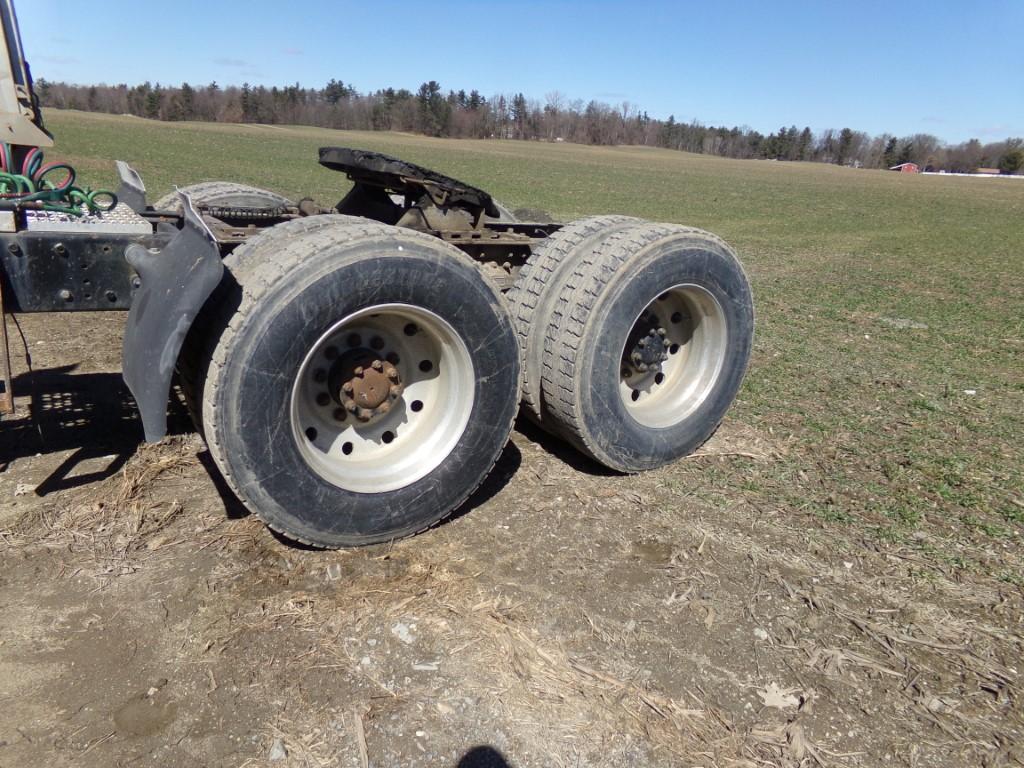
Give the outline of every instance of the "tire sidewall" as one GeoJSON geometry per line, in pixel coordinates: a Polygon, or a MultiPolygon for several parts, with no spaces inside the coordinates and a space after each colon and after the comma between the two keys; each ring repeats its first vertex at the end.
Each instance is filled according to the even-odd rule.
{"type": "Polygon", "coordinates": [[[216,396],[225,458],[236,484],[268,524],[302,540],[326,546],[352,545],[398,538],[421,530],[456,508],[483,479],[505,443],[518,401],[519,363],[515,333],[498,297],[470,262],[419,243],[378,236],[368,241],[332,246],[312,256],[279,287],[264,295],[237,335],[225,363],[225,375],[216,396]],[[475,381],[473,406],[466,429],[450,454],[430,474],[399,490],[366,495],[341,489],[325,480],[306,464],[295,442],[291,421],[291,395],[296,376],[310,348],[339,320],[366,307],[399,302],[427,309],[445,320],[464,341],[473,358],[475,381]],[[433,517],[424,518],[423,509],[437,510],[433,517]]]}
{"type": "Polygon", "coordinates": [[[590,439],[588,445],[605,465],[625,472],[657,467],[695,450],[714,432],[732,403],[745,375],[753,338],[753,305],[748,281],[735,256],[723,246],[703,240],[675,240],[669,243],[655,244],[626,262],[602,299],[595,305],[583,344],[584,354],[580,374],[589,378],[589,386],[580,387],[579,419],[590,439]],[[707,290],[721,304],[726,320],[727,350],[718,379],[706,399],[680,423],[664,428],[650,428],[632,418],[619,393],[622,348],[635,320],[649,303],[671,286],[691,283],[707,290]]]}

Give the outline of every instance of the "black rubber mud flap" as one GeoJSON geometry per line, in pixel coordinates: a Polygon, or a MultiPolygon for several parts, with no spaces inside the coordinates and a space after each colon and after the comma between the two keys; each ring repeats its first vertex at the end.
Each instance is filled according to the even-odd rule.
{"type": "Polygon", "coordinates": [[[184,227],[164,249],[154,253],[140,245],[130,245],[125,255],[128,262],[139,274],[141,285],[134,298],[129,314],[123,341],[122,359],[123,377],[138,405],[147,442],[156,442],[165,436],[169,392],[176,361],[186,335],[198,312],[221,280],[223,269],[219,248],[214,237],[193,207],[188,197],[182,193],[184,227]]]}

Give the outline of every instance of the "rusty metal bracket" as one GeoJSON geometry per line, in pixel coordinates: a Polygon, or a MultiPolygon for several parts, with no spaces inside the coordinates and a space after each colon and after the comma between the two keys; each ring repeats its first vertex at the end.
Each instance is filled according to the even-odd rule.
{"type": "Polygon", "coordinates": [[[12,377],[6,321],[6,314],[4,310],[2,285],[0,285],[0,382],[2,382],[3,390],[0,394],[0,415],[11,415],[15,412],[12,385],[12,377]]]}

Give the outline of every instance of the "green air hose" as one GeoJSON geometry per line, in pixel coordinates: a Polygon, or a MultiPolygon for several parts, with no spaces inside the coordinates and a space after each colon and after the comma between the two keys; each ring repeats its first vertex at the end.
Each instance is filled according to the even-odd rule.
{"type": "Polygon", "coordinates": [[[37,147],[31,148],[26,155],[19,173],[15,172],[11,145],[0,142],[0,200],[12,204],[35,203],[44,210],[76,216],[112,211],[117,203],[117,197],[112,192],[75,186],[76,173],[73,167],[65,163],[43,163],[43,151],[37,147]]]}

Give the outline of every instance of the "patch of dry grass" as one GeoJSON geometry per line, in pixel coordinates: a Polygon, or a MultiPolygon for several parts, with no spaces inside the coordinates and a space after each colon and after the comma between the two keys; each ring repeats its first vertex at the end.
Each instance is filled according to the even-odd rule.
{"type": "MultiPolygon", "coordinates": [[[[359,661],[365,645],[351,646],[344,638],[364,636],[409,621],[438,657],[434,665],[455,675],[479,699],[497,703],[520,733],[531,734],[538,752],[549,756],[551,766],[572,765],[555,745],[598,745],[623,738],[674,764],[795,767],[823,757],[828,751],[813,745],[800,726],[801,711],[794,712],[776,731],[767,726],[759,730],[741,727],[723,710],[709,704],[703,690],[690,690],[685,700],[668,696],[636,669],[625,675],[613,670],[628,668],[619,658],[574,654],[558,639],[538,633],[520,606],[505,596],[483,591],[473,573],[459,573],[446,548],[416,549],[399,546],[394,552],[301,554],[287,558],[288,580],[308,584],[313,573],[338,567],[339,585],[317,579],[318,586],[292,591],[270,583],[262,585],[256,607],[235,620],[233,632],[251,636],[268,636],[286,629],[301,633],[307,648],[294,662],[308,669],[363,678],[371,692],[369,705],[358,715],[360,724],[386,720],[386,714],[401,706],[405,711],[431,711],[442,723],[459,721],[432,685],[413,679],[399,685],[359,661]]],[[[231,643],[220,637],[215,643],[202,642],[199,650],[228,654],[231,643]]],[[[315,717],[291,727],[293,741],[315,726],[315,717]]],[[[335,752],[327,745],[310,760],[328,761],[335,752]]]]}
{"type": "Polygon", "coordinates": [[[10,548],[37,546],[53,550],[62,550],[101,566],[101,572],[115,575],[134,571],[143,559],[167,547],[187,542],[206,547],[216,542],[208,534],[224,520],[206,516],[195,518],[195,509],[185,512],[188,499],[172,495],[174,483],[167,480],[204,473],[196,457],[201,447],[197,436],[184,436],[141,446],[120,471],[103,481],[91,484],[69,497],[64,496],[54,504],[33,509],[15,523],[4,539],[10,548]]]}

